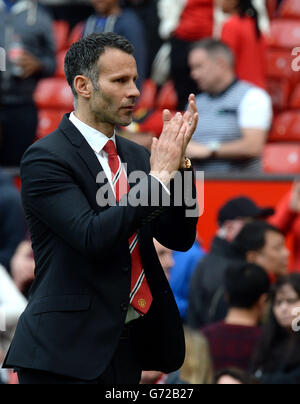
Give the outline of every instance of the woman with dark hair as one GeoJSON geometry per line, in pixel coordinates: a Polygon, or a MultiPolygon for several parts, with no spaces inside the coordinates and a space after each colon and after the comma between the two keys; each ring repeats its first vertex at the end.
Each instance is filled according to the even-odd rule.
{"type": "Polygon", "coordinates": [[[300,274],[292,274],[280,279],[273,287],[271,291],[271,309],[269,317],[265,326],[262,338],[254,357],[252,369],[256,376],[264,384],[300,384],[300,339],[299,324],[300,320],[298,316],[300,313],[300,274]]]}
{"type": "Polygon", "coordinates": [[[220,0],[222,11],[231,16],[224,25],[222,30],[221,39],[233,50],[236,60],[236,72],[239,79],[247,81],[261,88],[266,88],[265,69],[265,64],[266,42],[264,36],[260,30],[258,19],[258,13],[251,0],[220,0]]]}

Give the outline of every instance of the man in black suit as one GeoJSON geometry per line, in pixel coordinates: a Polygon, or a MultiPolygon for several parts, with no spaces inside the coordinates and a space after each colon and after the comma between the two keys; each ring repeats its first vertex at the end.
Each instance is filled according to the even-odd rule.
{"type": "Polygon", "coordinates": [[[164,128],[160,138],[153,141],[151,156],[146,149],[115,135],[115,125],[130,125],[135,102],[140,94],[136,87],[137,69],[131,44],[123,37],[109,34],[94,34],[72,45],[65,59],[65,73],[75,97],[75,112],[64,117],[58,129],[29,148],[22,160],[21,170],[23,202],[30,230],[36,265],[36,277],[32,287],[28,306],[21,317],[4,366],[17,368],[20,382],[24,384],[50,383],[139,383],[142,370],[157,370],[168,373],[179,368],[184,360],[185,348],[183,333],[178,310],[154,248],[153,237],[170,249],[185,251],[191,247],[195,239],[197,215],[187,215],[187,206],[195,197],[194,182],[190,187],[190,195],[180,207],[176,203],[176,175],[183,175],[182,170],[190,167],[184,156],[187,145],[196,127],[198,118],[194,95],[190,97],[188,110],[184,115],[178,114],[173,118],[168,110],[163,112],[164,128]],[[120,194],[117,186],[124,176],[123,163],[127,164],[127,191],[120,194]],[[138,183],[132,183],[130,177],[137,171],[145,173],[138,183]],[[110,203],[103,204],[107,182],[111,187],[110,203]],[[137,267],[138,255],[141,265],[137,283],[132,283],[137,267]],[[129,242],[135,234],[138,241],[133,248],[129,242]],[[138,195],[143,199],[143,203],[135,204],[138,195]]]}

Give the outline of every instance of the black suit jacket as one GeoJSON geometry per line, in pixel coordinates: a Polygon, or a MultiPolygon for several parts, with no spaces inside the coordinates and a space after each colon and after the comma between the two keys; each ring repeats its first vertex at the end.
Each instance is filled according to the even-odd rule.
{"type": "MultiPolygon", "coordinates": [[[[148,314],[134,323],[133,334],[142,369],[169,372],[179,368],[184,360],[185,348],[183,332],[177,307],[153,245],[153,237],[171,249],[186,251],[194,243],[197,218],[185,218],[185,207],[140,206],[136,207],[129,206],[99,207],[96,201],[96,195],[100,185],[96,183],[97,174],[103,170],[94,152],[66,115],[58,130],[31,146],[24,155],[21,166],[22,198],[31,234],[36,265],[36,278],[31,290],[29,304],[19,321],[16,333],[3,366],[38,369],[87,380],[97,378],[105,370],[118,344],[123,328],[129,304],[131,273],[131,258],[128,246],[128,239],[135,231],[139,233],[141,254],[146,275],[153,297],[153,303],[148,314]]],[[[117,149],[122,160],[128,164],[128,174],[134,170],[143,170],[146,174],[139,184],[131,187],[128,197],[135,194],[138,186],[142,193],[148,192],[150,201],[152,192],[159,192],[162,197],[165,190],[156,179],[154,190],[150,185],[149,151],[117,135],[117,149]]]]}

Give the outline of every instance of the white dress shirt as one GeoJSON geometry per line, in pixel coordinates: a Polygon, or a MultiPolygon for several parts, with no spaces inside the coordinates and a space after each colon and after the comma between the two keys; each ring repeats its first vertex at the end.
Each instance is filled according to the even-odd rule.
{"type": "Polygon", "coordinates": [[[80,120],[75,116],[74,112],[72,112],[69,118],[70,120],[79,131],[86,140],[95,153],[98,160],[102,167],[114,193],[115,191],[112,180],[112,175],[108,159],[108,154],[103,150],[108,141],[112,140],[116,146],[116,138],[115,133],[110,139],[104,134],[89,126],[80,120]]]}
{"type": "MultiPolygon", "coordinates": [[[[89,126],[80,120],[76,117],[74,112],[72,112],[69,118],[74,125],[80,132],[94,151],[103,169],[115,194],[115,190],[113,184],[111,171],[108,160],[108,155],[103,149],[108,141],[111,140],[116,144],[116,137],[115,133],[110,139],[104,134],[89,126]]],[[[166,185],[162,182],[154,175],[150,174],[150,175],[158,180],[161,184],[167,193],[170,195],[170,192],[166,185]]]]}

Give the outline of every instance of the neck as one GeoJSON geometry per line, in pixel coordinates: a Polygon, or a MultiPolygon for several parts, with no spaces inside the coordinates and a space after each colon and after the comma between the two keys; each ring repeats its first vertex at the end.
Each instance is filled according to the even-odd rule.
{"type": "Polygon", "coordinates": [[[93,128],[107,136],[109,138],[110,138],[114,135],[115,131],[115,125],[110,123],[101,121],[101,119],[90,113],[84,113],[82,110],[76,109],[74,113],[77,118],[87,125],[93,128]]]}
{"type": "Polygon", "coordinates": [[[259,321],[259,317],[257,314],[255,309],[243,309],[234,308],[230,309],[226,318],[225,321],[226,324],[234,325],[247,326],[253,327],[257,326],[259,321]]]}
{"type": "Polygon", "coordinates": [[[107,17],[120,14],[121,10],[120,6],[118,4],[116,5],[110,9],[103,12],[99,12],[98,14],[103,17],[107,17]]]}
{"type": "Polygon", "coordinates": [[[211,93],[214,94],[216,94],[224,92],[234,81],[236,77],[234,73],[230,71],[228,74],[224,74],[223,79],[222,77],[222,82],[218,83],[216,83],[215,87],[211,93]]]}

